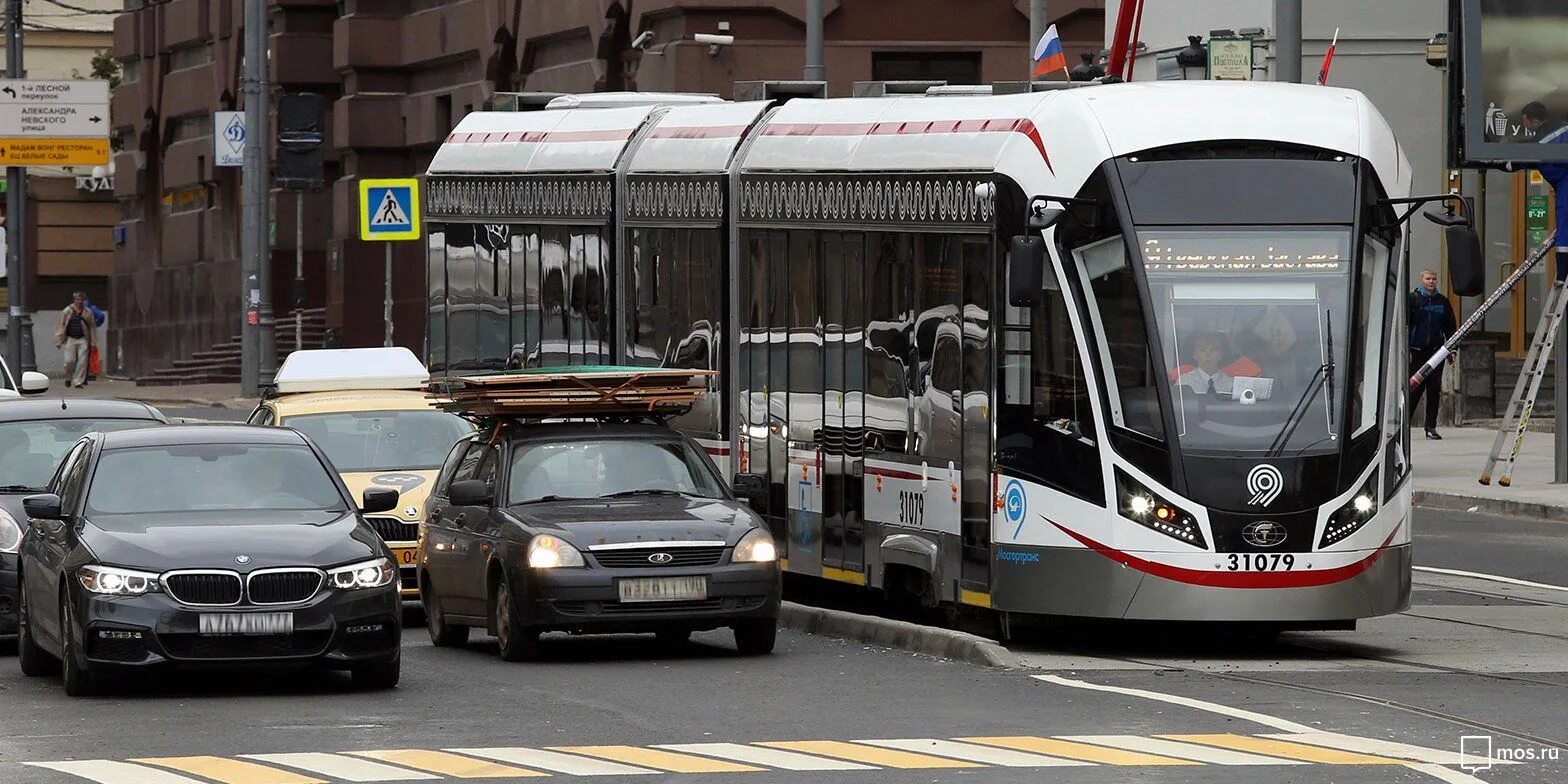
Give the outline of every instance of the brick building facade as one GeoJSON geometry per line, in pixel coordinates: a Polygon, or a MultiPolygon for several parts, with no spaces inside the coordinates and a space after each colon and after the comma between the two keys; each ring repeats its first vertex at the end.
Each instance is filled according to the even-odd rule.
{"type": "MultiPolygon", "coordinates": [[[[357,240],[357,179],[420,174],[451,127],[467,113],[493,106],[498,93],[628,90],[709,92],[728,97],[735,81],[798,79],[804,67],[805,0],[765,3],[737,0],[269,0],[273,90],[318,92],[328,100],[327,191],[305,196],[306,308],[322,307],[344,346],[378,345],[382,337],[383,250],[357,240]],[[693,33],[733,34],[733,45],[716,47],[690,40],[693,33]],[[644,30],[652,34],[636,49],[631,44],[644,30]]],[[[118,161],[117,191],[126,227],[113,278],[114,298],[123,305],[118,336],[123,372],[135,376],[237,334],[241,317],[238,250],[239,169],[212,169],[211,111],[240,107],[241,0],[160,0],[126,13],[115,24],[115,45],[128,77],[114,96],[113,117],[127,144],[118,161]]],[[[852,82],[873,79],[940,79],[955,83],[985,83],[1026,77],[1029,0],[825,0],[825,56],[830,96],[850,95],[852,82]]],[[[397,342],[420,352],[425,328],[422,244],[400,242],[394,249],[394,323],[397,342]]],[[[1070,53],[1101,48],[1104,0],[1074,0],[1049,4],[1070,53]]],[[[274,309],[286,313],[295,257],[293,194],[275,198],[274,309]]]]}

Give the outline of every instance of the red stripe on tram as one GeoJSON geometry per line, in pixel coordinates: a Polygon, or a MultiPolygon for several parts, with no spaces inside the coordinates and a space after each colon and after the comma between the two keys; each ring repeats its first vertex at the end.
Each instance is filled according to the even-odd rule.
{"type": "Polygon", "coordinates": [[[1003,132],[1019,133],[1029,139],[1050,171],[1055,172],[1037,126],[1028,118],[1000,118],[994,119],[859,123],[780,123],[767,126],[762,133],[767,136],[855,136],[1003,132]]]}

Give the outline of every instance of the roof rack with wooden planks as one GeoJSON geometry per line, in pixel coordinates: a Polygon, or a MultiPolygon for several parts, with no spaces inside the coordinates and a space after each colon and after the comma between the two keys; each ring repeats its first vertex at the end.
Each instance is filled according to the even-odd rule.
{"type": "Polygon", "coordinates": [[[622,366],[577,366],[525,369],[482,375],[446,377],[431,380],[429,393],[439,409],[475,418],[551,419],[556,418],[662,418],[686,413],[710,388],[708,379],[717,375],[716,371],[622,366]]]}

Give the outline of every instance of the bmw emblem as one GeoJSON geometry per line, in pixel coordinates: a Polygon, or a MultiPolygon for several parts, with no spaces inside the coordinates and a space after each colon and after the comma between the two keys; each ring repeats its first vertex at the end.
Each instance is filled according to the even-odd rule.
{"type": "Polygon", "coordinates": [[[648,561],[654,564],[662,565],[670,563],[674,560],[674,556],[666,552],[657,552],[648,556],[648,561]]]}
{"type": "Polygon", "coordinates": [[[245,565],[251,562],[251,557],[247,555],[242,554],[236,556],[234,560],[237,564],[241,565],[245,565]]]}
{"type": "Polygon", "coordinates": [[[1286,540],[1288,532],[1284,526],[1276,522],[1265,520],[1259,520],[1246,525],[1241,532],[1242,539],[1252,546],[1262,548],[1270,548],[1280,545],[1286,540]]]}

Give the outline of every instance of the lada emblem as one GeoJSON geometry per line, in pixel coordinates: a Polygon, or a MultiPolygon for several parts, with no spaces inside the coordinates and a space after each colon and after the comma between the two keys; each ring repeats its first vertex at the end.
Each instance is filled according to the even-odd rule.
{"type": "Polygon", "coordinates": [[[647,556],[650,563],[662,565],[670,563],[674,560],[674,556],[666,552],[658,552],[647,556]]]}
{"type": "Polygon", "coordinates": [[[251,562],[251,557],[244,554],[235,556],[234,560],[238,564],[243,565],[247,564],[251,562]]]}
{"type": "Polygon", "coordinates": [[[1284,526],[1272,521],[1262,520],[1250,523],[1242,529],[1241,534],[1243,540],[1255,547],[1268,548],[1277,546],[1286,540],[1288,532],[1284,526]]]}

